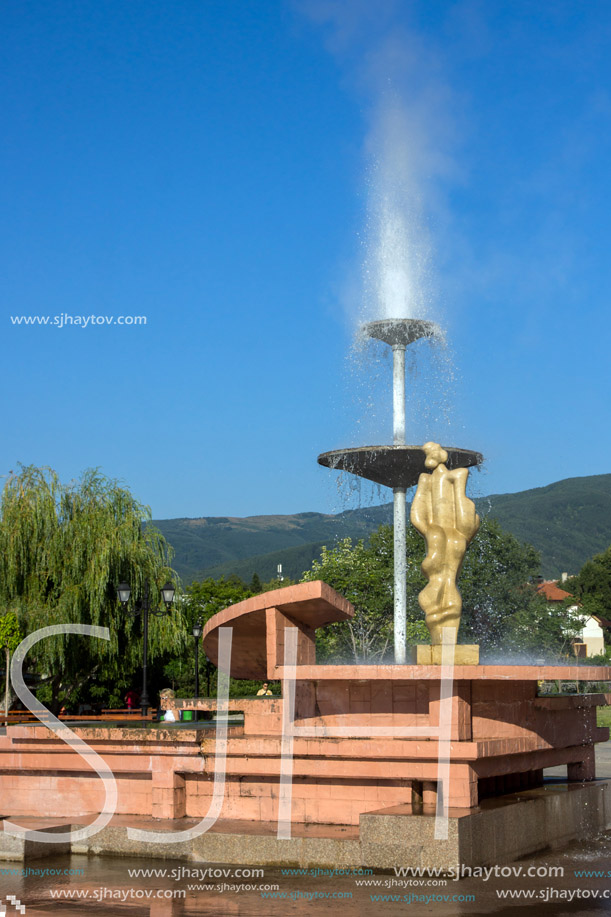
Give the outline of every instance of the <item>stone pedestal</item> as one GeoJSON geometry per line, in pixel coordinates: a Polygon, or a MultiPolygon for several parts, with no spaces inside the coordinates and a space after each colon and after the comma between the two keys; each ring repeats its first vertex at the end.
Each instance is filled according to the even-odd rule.
{"type": "MultiPolygon", "coordinates": [[[[407,656],[408,660],[413,664],[420,665],[442,665],[442,645],[417,645],[412,647],[408,647],[407,656]]],[[[453,665],[479,665],[479,645],[458,644],[452,647],[453,652],[450,657],[453,665]]]]}

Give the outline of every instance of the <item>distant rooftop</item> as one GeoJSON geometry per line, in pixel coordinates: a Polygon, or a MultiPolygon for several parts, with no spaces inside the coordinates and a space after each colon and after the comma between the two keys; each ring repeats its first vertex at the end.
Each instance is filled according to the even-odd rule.
{"type": "Polygon", "coordinates": [[[545,596],[548,601],[561,601],[572,597],[571,594],[560,588],[556,581],[545,581],[537,585],[537,592],[545,596]]]}

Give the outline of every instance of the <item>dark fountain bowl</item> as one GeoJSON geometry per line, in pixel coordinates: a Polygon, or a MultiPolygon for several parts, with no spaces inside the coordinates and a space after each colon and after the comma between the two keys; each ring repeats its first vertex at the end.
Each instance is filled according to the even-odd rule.
{"type": "MultiPolygon", "coordinates": [[[[425,454],[421,446],[407,445],[379,445],[336,450],[323,453],[317,459],[318,463],[332,470],[345,471],[391,488],[399,487],[408,489],[416,484],[421,473],[427,472],[425,465],[425,454]]],[[[479,466],[483,461],[483,456],[477,452],[453,447],[443,446],[448,455],[446,466],[450,469],[479,466]]]]}

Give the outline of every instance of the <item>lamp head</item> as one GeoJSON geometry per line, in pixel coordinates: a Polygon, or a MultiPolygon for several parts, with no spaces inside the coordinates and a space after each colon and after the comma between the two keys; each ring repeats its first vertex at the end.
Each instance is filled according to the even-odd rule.
{"type": "Polygon", "coordinates": [[[172,582],[168,581],[161,589],[161,594],[167,610],[169,611],[173,603],[175,594],[175,588],[172,582]]]}
{"type": "Polygon", "coordinates": [[[122,604],[125,609],[130,599],[131,591],[129,584],[125,582],[121,582],[117,588],[117,595],[118,601],[122,604]]]}

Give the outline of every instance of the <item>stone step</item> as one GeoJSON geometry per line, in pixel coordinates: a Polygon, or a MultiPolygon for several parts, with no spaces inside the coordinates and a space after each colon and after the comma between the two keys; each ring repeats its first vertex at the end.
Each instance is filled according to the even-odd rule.
{"type": "Polygon", "coordinates": [[[61,836],[70,832],[72,825],[70,819],[47,818],[38,818],[31,816],[10,815],[12,816],[2,816],[0,835],[0,861],[18,861],[23,862],[70,853],[71,846],[69,838],[59,842],[41,842],[34,839],[36,831],[43,831],[61,836]],[[16,836],[6,833],[5,826],[7,820],[26,829],[24,836],[16,836]]]}

